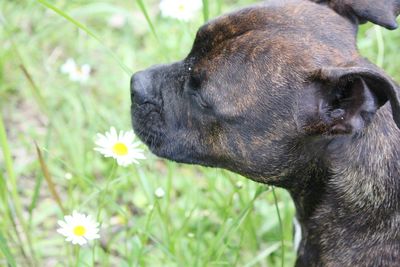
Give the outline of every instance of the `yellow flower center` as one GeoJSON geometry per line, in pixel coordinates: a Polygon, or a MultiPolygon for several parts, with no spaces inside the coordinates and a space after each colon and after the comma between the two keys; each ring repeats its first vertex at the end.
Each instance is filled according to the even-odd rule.
{"type": "Polygon", "coordinates": [[[86,228],[84,226],[78,225],[80,226],[76,226],[73,230],[74,235],[78,236],[82,236],[85,235],[86,231],[86,228]]]}
{"type": "Polygon", "coordinates": [[[178,7],[178,9],[181,13],[182,12],[185,10],[185,5],[184,4],[180,4],[178,7]]]}
{"type": "Polygon", "coordinates": [[[123,156],[128,154],[128,147],[124,144],[120,142],[119,142],[115,144],[112,149],[115,154],[119,156],[123,156]]]}

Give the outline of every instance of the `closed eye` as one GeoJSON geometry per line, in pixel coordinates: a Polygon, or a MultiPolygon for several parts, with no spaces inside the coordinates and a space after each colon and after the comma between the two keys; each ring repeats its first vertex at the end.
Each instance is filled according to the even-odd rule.
{"type": "Polygon", "coordinates": [[[189,78],[188,85],[189,86],[191,90],[199,90],[201,87],[201,78],[198,76],[192,76],[189,78]]]}
{"type": "Polygon", "coordinates": [[[209,109],[211,107],[202,95],[202,89],[201,91],[202,81],[205,76],[204,72],[194,74],[192,73],[188,79],[185,86],[186,91],[194,102],[201,108],[205,109],[209,109]]]}

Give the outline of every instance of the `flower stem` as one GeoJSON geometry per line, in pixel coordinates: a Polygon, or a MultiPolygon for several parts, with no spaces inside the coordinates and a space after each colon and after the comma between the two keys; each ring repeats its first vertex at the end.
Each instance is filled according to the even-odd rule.
{"type": "MultiPolygon", "coordinates": [[[[109,187],[110,183],[115,176],[116,173],[118,168],[116,161],[114,161],[112,167],[108,176],[106,179],[106,184],[100,195],[100,198],[99,203],[100,203],[98,211],[96,218],[97,222],[98,221],[99,223],[102,210],[104,208],[106,201],[105,201],[109,187]]],[[[95,266],[95,246],[94,244],[92,251],[92,258],[93,266],[95,266]]]]}
{"type": "Polygon", "coordinates": [[[75,256],[76,260],[75,265],[77,267],[79,266],[80,258],[80,246],[76,246],[75,252],[75,256]]]}
{"type": "Polygon", "coordinates": [[[275,189],[276,188],[272,187],[272,191],[274,199],[277,215],[278,216],[279,224],[281,235],[281,245],[282,253],[281,262],[281,266],[284,267],[285,252],[284,243],[284,238],[283,225],[281,217],[280,212],[278,205],[278,202],[276,194],[275,189]]]}

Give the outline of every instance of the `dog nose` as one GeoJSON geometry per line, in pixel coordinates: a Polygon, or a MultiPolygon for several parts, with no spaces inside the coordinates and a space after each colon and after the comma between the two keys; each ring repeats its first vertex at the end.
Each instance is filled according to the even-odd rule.
{"type": "Polygon", "coordinates": [[[138,104],[143,104],[147,102],[151,99],[151,96],[149,90],[151,81],[150,74],[146,71],[142,71],[135,73],[131,78],[131,98],[132,102],[134,101],[138,104]]]}

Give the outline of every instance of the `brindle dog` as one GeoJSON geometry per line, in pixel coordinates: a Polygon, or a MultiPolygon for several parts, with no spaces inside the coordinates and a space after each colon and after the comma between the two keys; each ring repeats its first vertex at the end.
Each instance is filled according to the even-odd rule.
{"type": "Polygon", "coordinates": [[[286,188],[292,194],[297,210],[297,217],[301,225],[302,235],[296,266],[374,266],[400,266],[400,129],[400,91],[398,86],[380,69],[359,55],[356,45],[358,24],[370,21],[390,29],[397,28],[396,18],[400,11],[400,0],[300,0],[280,1],[246,8],[218,18],[201,27],[197,34],[192,50],[184,60],[168,65],[159,65],[135,74],[131,81],[133,126],[137,134],[155,154],[179,162],[225,168],[259,182],[286,188]]]}

